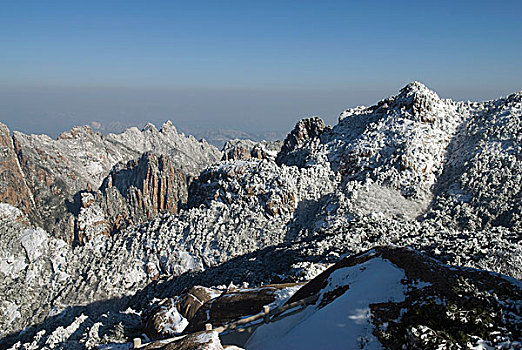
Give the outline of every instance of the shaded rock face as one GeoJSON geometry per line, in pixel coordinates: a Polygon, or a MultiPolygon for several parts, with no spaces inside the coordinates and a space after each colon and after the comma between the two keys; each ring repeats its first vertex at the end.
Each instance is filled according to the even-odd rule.
{"type": "Polygon", "coordinates": [[[82,244],[85,240],[100,235],[108,236],[113,232],[120,230],[131,224],[138,224],[161,213],[177,214],[180,205],[186,203],[189,179],[184,172],[176,168],[169,156],[165,155],[157,156],[147,151],[139,159],[129,161],[124,164],[116,165],[109,175],[104,179],[99,191],[81,192],[80,207],[76,222],[76,231],[78,243],[82,244]]]}
{"type": "Polygon", "coordinates": [[[20,209],[26,214],[30,214],[34,208],[33,196],[25,180],[25,177],[20,167],[9,129],[4,124],[0,123],[0,198],[2,202],[10,204],[20,209]]]}
{"type": "Polygon", "coordinates": [[[321,118],[317,117],[308,118],[300,120],[284,141],[281,150],[277,156],[276,161],[279,165],[284,164],[289,165],[295,165],[302,167],[306,165],[308,156],[310,151],[306,146],[311,147],[313,143],[319,143],[321,135],[327,130],[329,129],[321,118]]]}
{"type": "Polygon", "coordinates": [[[116,188],[123,197],[125,197],[130,206],[146,213],[147,217],[149,218],[161,212],[178,213],[179,203],[186,203],[187,199],[187,175],[182,171],[176,168],[174,163],[169,156],[157,156],[149,152],[142,155],[139,160],[131,160],[124,166],[116,166],[111,173],[104,181],[100,189],[103,192],[108,192],[112,187],[116,188]]]}
{"type": "MultiPolygon", "coordinates": [[[[28,187],[33,196],[29,195],[25,198],[34,198],[35,205],[38,209],[30,217],[33,223],[69,242],[75,241],[74,218],[78,211],[78,198],[74,198],[79,192],[99,188],[103,180],[109,173],[115,164],[139,158],[143,153],[151,152],[157,155],[168,155],[175,168],[191,176],[197,176],[201,170],[221,158],[221,152],[204,141],[200,142],[190,136],[179,134],[171,122],[166,122],[159,131],[151,123],[141,131],[136,128],[131,128],[119,135],[111,134],[106,136],[94,132],[88,127],[76,127],[69,131],[62,133],[56,141],[45,135],[27,135],[15,131],[12,138],[15,152],[28,187]]],[[[175,211],[173,207],[178,205],[172,201],[176,189],[165,190],[159,187],[167,183],[149,184],[158,188],[137,188],[151,194],[151,215],[155,212],[155,208],[168,211],[175,211]],[[151,193],[147,191],[157,191],[158,193],[151,193]],[[166,194],[163,198],[159,193],[166,194]]],[[[11,203],[19,201],[22,208],[28,205],[23,200],[15,198],[6,191],[6,196],[11,196],[11,203]]],[[[9,188],[24,188],[14,179],[9,188]]],[[[9,144],[6,138],[8,132],[4,130],[3,143],[9,144]]],[[[136,198],[135,203],[141,202],[141,198],[136,198]]]]}
{"type": "Polygon", "coordinates": [[[101,134],[93,133],[89,127],[76,127],[69,132],[61,135],[56,141],[45,135],[27,135],[14,131],[13,138],[15,147],[22,170],[34,195],[35,205],[38,209],[31,218],[32,222],[61,238],[71,243],[74,236],[74,225],[69,224],[74,219],[69,206],[72,202],[72,196],[81,189],[86,188],[89,184],[94,185],[101,180],[104,171],[108,171],[115,161],[119,161],[121,155],[114,148],[101,151],[100,147],[104,147],[101,134]]]}

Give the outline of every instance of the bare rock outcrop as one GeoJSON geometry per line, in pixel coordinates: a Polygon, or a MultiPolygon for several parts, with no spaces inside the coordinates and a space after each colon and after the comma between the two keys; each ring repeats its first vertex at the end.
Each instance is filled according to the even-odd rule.
{"type": "Polygon", "coordinates": [[[168,155],[157,156],[150,152],[146,152],[140,158],[116,165],[108,176],[104,179],[99,191],[85,191],[80,193],[80,207],[76,220],[76,232],[78,243],[82,244],[87,240],[99,235],[107,236],[132,224],[139,224],[161,213],[176,214],[180,206],[187,202],[188,185],[190,178],[182,171],[176,168],[174,163],[168,155]]]}
{"type": "Polygon", "coordinates": [[[223,154],[222,161],[240,160],[259,159],[275,160],[276,157],[282,146],[282,141],[265,141],[257,142],[249,140],[243,140],[237,139],[235,140],[231,140],[226,142],[222,150],[223,154]]]}
{"type": "MultiPolygon", "coordinates": [[[[15,131],[13,135],[13,144],[21,169],[38,210],[30,217],[32,222],[70,243],[75,240],[74,217],[79,209],[77,205],[78,199],[73,197],[80,192],[99,188],[103,180],[117,163],[130,161],[139,157],[146,152],[151,152],[157,155],[168,155],[175,168],[191,176],[197,176],[201,170],[221,159],[221,152],[204,141],[199,142],[191,136],[187,137],[183,134],[179,134],[171,122],[166,122],[159,131],[150,123],[141,131],[136,128],[131,128],[120,134],[103,135],[92,131],[89,126],[77,127],[63,133],[55,140],[45,135],[27,135],[15,131]]],[[[178,205],[169,198],[158,196],[150,199],[154,207],[170,210],[169,206],[178,205]]],[[[19,186],[15,180],[10,188],[19,186]]],[[[21,200],[20,205],[27,208],[26,203],[21,200]]],[[[16,202],[17,198],[12,198],[10,202],[16,202]]],[[[146,190],[157,191],[153,187],[146,190]]],[[[139,202],[141,198],[135,198],[135,202],[139,202]]]]}
{"type": "Polygon", "coordinates": [[[309,154],[315,143],[319,143],[321,135],[329,128],[320,117],[311,117],[299,121],[294,128],[285,139],[281,149],[276,158],[277,164],[296,165],[303,168],[307,163],[309,154]]]}
{"type": "Polygon", "coordinates": [[[186,203],[187,197],[187,175],[182,171],[176,168],[174,163],[169,156],[165,155],[157,156],[152,153],[148,152],[142,155],[138,160],[132,160],[123,165],[117,165],[104,181],[100,189],[103,192],[108,192],[112,188],[117,189],[120,194],[125,197],[131,207],[138,211],[142,212],[149,218],[161,212],[178,213],[179,203],[186,203]]]}
{"type": "Polygon", "coordinates": [[[161,350],[220,350],[229,349],[242,350],[237,347],[224,347],[221,343],[218,333],[214,331],[206,332],[202,332],[194,333],[178,339],[168,342],[159,342],[150,344],[142,349],[147,350],[156,349],[161,350]]]}
{"type": "Polygon", "coordinates": [[[145,324],[145,333],[152,339],[159,339],[164,338],[182,333],[201,307],[209,301],[220,295],[221,291],[201,286],[195,286],[178,296],[168,298],[164,299],[147,312],[145,324]]]}
{"type": "Polygon", "coordinates": [[[31,191],[27,185],[24,175],[20,166],[9,130],[6,125],[0,123],[0,152],[1,156],[0,161],[0,198],[2,202],[12,205],[20,209],[26,214],[30,214],[34,208],[35,205],[31,191]]]}

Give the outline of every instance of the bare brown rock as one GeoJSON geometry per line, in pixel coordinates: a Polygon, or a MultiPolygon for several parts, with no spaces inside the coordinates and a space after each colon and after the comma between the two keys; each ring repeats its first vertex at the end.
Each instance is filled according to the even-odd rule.
{"type": "MultiPolygon", "coordinates": [[[[79,197],[82,192],[95,192],[116,164],[139,158],[143,153],[152,152],[157,155],[170,155],[170,164],[158,164],[162,174],[158,177],[152,168],[149,172],[144,174],[142,183],[136,187],[140,192],[122,196],[139,207],[135,210],[125,210],[122,215],[138,223],[141,219],[132,218],[132,213],[146,211],[145,215],[149,218],[160,212],[178,212],[177,193],[181,190],[172,184],[185,181],[186,175],[197,176],[202,169],[218,160],[222,155],[216,148],[206,143],[178,133],[172,123],[166,122],[158,131],[151,123],[141,131],[136,128],[131,128],[119,135],[111,134],[105,136],[92,130],[89,126],[77,127],[61,134],[55,141],[46,135],[28,135],[15,131],[11,140],[8,129],[3,126],[1,138],[6,150],[13,149],[2,168],[13,168],[7,172],[3,173],[4,193],[0,192],[7,202],[15,205],[28,212],[32,223],[43,228],[55,236],[71,242],[77,241],[78,232],[71,231],[70,219],[77,217],[82,208],[90,207],[93,203],[83,202],[79,197]],[[168,167],[173,166],[184,173],[173,172],[167,177],[168,167]],[[27,211],[33,200],[35,209],[32,214],[27,211]],[[16,170],[17,158],[20,170],[16,170]],[[173,177],[177,178],[169,183],[173,177]]],[[[113,187],[109,180],[105,187],[113,187]]],[[[112,213],[110,217],[116,217],[117,213],[112,213]]]]}
{"type": "Polygon", "coordinates": [[[204,329],[206,323],[210,323],[215,327],[227,324],[231,322],[239,319],[245,316],[253,315],[261,312],[264,306],[276,301],[276,293],[279,289],[276,285],[252,289],[232,291],[223,294],[210,302],[205,303],[196,313],[185,330],[186,334],[204,329]]]}
{"type": "Polygon", "coordinates": [[[111,206],[111,202],[113,199],[108,192],[113,191],[117,191],[124,199],[134,217],[143,215],[150,218],[162,212],[173,213],[177,213],[180,204],[186,203],[188,182],[191,179],[182,171],[177,169],[169,156],[157,156],[152,153],[148,152],[142,155],[138,160],[132,160],[128,162],[123,166],[117,166],[104,181],[100,189],[104,195],[107,206],[111,206]]]}
{"type": "Polygon", "coordinates": [[[0,123],[0,152],[1,156],[0,161],[0,202],[8,203],[20,209],[26,214],[30,214],[34,207],[33,196],[25,180],[25,176],[22,172],[14,147],[10,132],[6,125],[0,123]]]}

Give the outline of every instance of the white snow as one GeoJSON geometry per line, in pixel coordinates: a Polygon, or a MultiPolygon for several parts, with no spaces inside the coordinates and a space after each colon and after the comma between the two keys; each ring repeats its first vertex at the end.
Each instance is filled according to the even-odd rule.
{"type": "Polygon", "coordinates": [[[21,243],[25,250],[28,258],[31,263],[34,263],[43,253],[41,249],[44,248],[43,245],[46,241],[48,237],[46,232],[39,228],[35,230],[27,229],[24,234],[21,238],[21,243]]]}
{"type": "Polygon", "coordinates": [[[17,256],[11,254],[5,253],[0,259],[0,272],[11,277],[11,278],[15,278],[19,273],[25,269],[27,265],[25,262],[25,257],[17,256]]]}
{"type": "Polygon", "coordinates": [[[276,300],[269,304],[270,310],[276,309],[277,308],[281,306],[297,292],[302,286],[303,285],[297,285],[299,286],[294,286],[281,289],[275,292],[275,294],[276,300]]]}
{"type": "Polygon", "coordinates": [[[5,303],[4,301],[4,305],[2,308],[3,313],[7,316],[8,322],[10,324],[16,319],[22,316],[19,310],[19,306],[16,304],[12,302],[6,301],[5,303]]]}
{"type": "Polygon", "coordinates": [[[59,327],[47,338],[46,343],[50,348],[54,348],[56,346],[60,343],[66,341],[88,318],[88,316],[81,314],[80,316],[76,317],[74,321],[70,325],[65,328],[63,327],[59,327]]]}
{"type": "Polygon", "coordinates": [[[343,294],[319,310],[317,305],[310,306],[298,313],[268,324],[260,326],[254,333],[245,346],[247,350],[264,349],[366,349],[381,349],[381,345],[373,335],[373,329],[369,304],[391,301],[400,301],[404,299],[405,287],[401,284],[401,280],[406,277],[403,271],[388,261],[379,257],[356,266],[338,269],[332,273],[328,280],[328,285],[322,290],[322,295],[339,287],[349,285],[349,289],[343,294]]]}
{"type": "Polygon", "coordinates": [[[162,323],[160,332],[162,333],[165,332],[171,334],[180,334],[188,326],[189,322],[186,318],[181,315],[176,306],[174,299],[171,305],[166,312],[164,318],[169,321],[162,323]]]}
{"type": "Polygon", "coordinates": [[[210,350],[222,350],[223,348],[220,341],[218,333],[214,331],[210,332],[202,333],[196,337],[196,341],[200,343],[200,344],[204,344],[206,345],[205,349],[210,350]]]}
{"type": "Polygon", "coordinates": [[[307,281],[311,280],[316,277],[325,270],[333,264],[315,263],[307,261],[303,262],[299,262],[292,265],[292,269],[295,271],[295,275],[297,276],[299,281],[307,281]]]}

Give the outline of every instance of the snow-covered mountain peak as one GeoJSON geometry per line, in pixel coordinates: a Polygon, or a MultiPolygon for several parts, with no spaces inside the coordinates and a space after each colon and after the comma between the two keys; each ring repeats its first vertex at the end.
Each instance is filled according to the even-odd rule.
{"type": "Polygon", "coordinates": [[[358,106],[354,108],[349,108],[340,114],[339,119],[340,124],[344,119],[360,116],[372,116],[370,115],[382,116],[386,115],[393,116],[397,116],[415,121],[420,121],[426,123],[435,123],[449,113],[453,114],[454,107],[451,100],[444,100],[439,97],[437,93],[431,90],[423,84],[417,81],[408,84],[400,90],[398,94],[382,100],[370,107],[362,106],[358,106]]]}
{"type": "Polygon", "coordinates": [[[86,125],[82,126],[74,126],[71,130],[65,131],[60,134],[57,139],[60,140],[76,139],[81,138],[87,136],[91,136],[95,134],[90,126],[86,125]]]}
{"type": "Polygon", "coordinates": [[[406,94],[410,93],[414,93],[424,95],[435,94],[436,96],[436,93],[430,89],[424,84],[418,81],[414,81],[409,83],[401,89],[401,93],[406,93],[406,94]]]}
{"type": "Polygon", "coordinates": [[[519,108],[521,103],[522,105],[522,90],[509,95],[505,100],[508,104],[509,103],[516,105],[517,105],[519,108]]]}
{"type": "Polygon", "coordinates": [[[172,121],[168,120],[161,125],[160,132],[165,134],[166,133],[178,133],[178,132],[172,121]]]}
{"type": "Polygon", "coordinates": [[[420,82],[415,81],[407,85],[401,89],[399,94],[387,100],[381,101],[377,106],[382,107],[388,105],[393,110],[397,110],[406,115],[410,113],[414,120],[431,123],[442,117],[447,113],[448,107],[446,101],[442,100],[436,93],[428,88],[420,82]]]}
{"type": "Polygon", "coordinates": [[[142,130],[142,131],[147,132],[145,131],[154,132],[158,132],[158,131],[155,125],[151,123],[147,123],[142,130]]]}

